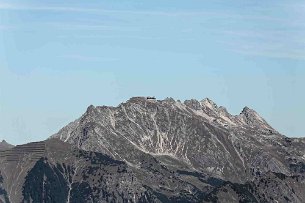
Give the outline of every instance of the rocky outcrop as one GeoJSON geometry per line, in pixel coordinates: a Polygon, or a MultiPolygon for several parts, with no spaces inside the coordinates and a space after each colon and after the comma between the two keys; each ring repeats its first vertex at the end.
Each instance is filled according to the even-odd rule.
{"type": "Polygon", "coordinates": [[[5,150],[10,149],[14,147],[15,146],[8,143],[4,140],[3,139],[0,143],[0,151],[3,150],[5,150]]]}

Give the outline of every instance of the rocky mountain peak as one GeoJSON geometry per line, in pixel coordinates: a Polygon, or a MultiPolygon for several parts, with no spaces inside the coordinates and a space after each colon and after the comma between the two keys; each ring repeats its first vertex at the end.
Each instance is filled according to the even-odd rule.
{"type": "Polygon", "coordinates": [[[218,107],[211,99],[207,98],[201,101],[194,99],[186,100],[182,103],[171,98],[167,98],[164,100],[157,100],[153,97],[131,97],[128,101],[123,103],[116,107],[100,106],[95,107],[91,104],[84,115],[64,128],[58,133],[52,136],[77,145],[86,149],[95,149],[101,147],[100,152],[105,152],[117,158],[116,151],[113,150],[108,142],[116,137],[124,142],[128,142],[138,150],[151,153],[160,154],[166,154],[177,157],[181,156],[179,148],[183,146],[177,142],[188,142],[184,128],[190,128],[192,122],[197,122],[202,123],[198,128],[205,128],[204,125],[208,123],[216,128],[228,130],[236,132],[240,129],[246,129],[253,130],[253,126],[259,132],[264,132],[269,129],[273,130],[255,111],[247,107],[244,108],[240,115],[234,116],[229,113],[225,107],[218,107]],[[175,126],[179,129],[179,133],[184,135],[176,138],[175,126]],[[179,139],[183,137],[183,141],[179,139]]]}
{"type": "Polygon", "coordinates": [[[217,109],[218,108],[215,102],[214,102],[210,99],[208,98],[206,98],[202,100],[201,103],[202,105],[207,107],[211,109],[217,109]]]}
{"type": "MultiPolygon", "coordinates": [[[[214,183],[215,178],[234,183],[242,184],[250,180],[256,180],[260,183],[261,178],[282,174],[280,178],[290,176],[299,171],[303,171],[304,164],[304,141],[297,142],[287,138],[277,132],[255,111],[246,106],[239,115],[231,115],[225,107],[216,105],[213,101],[207,98],[201,101],[194,99],[187,100],[183,102],[169,98],[162,100],[157,100],[153,97],[134,97],[116,107],[100,106],[90,106],[83,116],[62,129],[51,137],[60,139],[86,151],[93,151],[105,154],[113,158],[124,162],[133,170],[140,171],[140,177],[149,178],[142,181],[146,183],[150,180],[155,182],[149,184],[156,186],[157,191],[162,191],[159,187],[161,182],[167,177],[173,177],[172,173],[165,172],[164,170],[175,171],[181,177],[194,181],[199,178],[195,183],[200,184],[204,177],[212,177],[211,181],[201,183],[214,183]],[[159,180],[155,174],[159,168],[162,172],[159,180]],[[189,179],[184,176],[194,176],[189,179]]],[[[167,187],[177,194],[176,184],[167,187]]],[[[171,190],[165,189],[165,193],[171,190]]],[[[245,202],[254,202],[249,200],[245,202]]],[[[273,188],[272,184],[268,185],[273,188]]],[[[295,194],[291,193],[291,197],[295,194]]]]}
{"type": "Polygon", "coordinates": [[[256,113],[253,109],[251,109],[247,106],[246,106],[242,109],[241,113],[243,114],[256,113]]]}
{"type": "Polygon", "coordinates": [[[0,143],[0,150],[4,150],[9,149],[15,146],[13,145],[12,145],[6,142],[6,140],[2,140],[0,143]]]}
{"type": "MultiPolygon", "coordinates": [[[[142,114],[150,108],[154,106],[158,106],[160,108],[168,110],[167,108],[175,107],[183,111],[187,111],[187,108],[191,109],[193,113],[202,117],[210,122],[215,122],[222,126],[241,127],[255,127],[259,129],[276,132],[256,111],[246,106],[244,107],[239,115],[232,115],[228,112],[226,108],[222,106],[218,106],[215,102],[208,98],[206,98],[200,101],[193,99],[185,100],[184,102],[168,97],[163,100],[157,100],[153,97],[137,96],[139,97],[133,97],[121,104],[117,107],[103,106],[98,106],[96,107],[92,105],[88,107],[86,112],[80,119],[81,122],[86,121],[98,121],[104,123],[110,123],[113,127],[115,122],[113,118],[114,113],[117,112],[118,107],[123,109],[124,114],[128,112],[126,108],[131,108],[133,113],[142,114]],[[154,104],[152,106],[148,104],[154,104]]],[[[150,109],[149,111],[154,110],[150,109]]]]}
{"type": "Polygon", "coordinates": [[[170,103],[170,104],[174,104],[176,102],[175,99],[172,98],[172,97],[168,97],[163,101],[170,103]]]}
{"type": "Polygon", "coordinates": [[[257,127],[263,129],[269,130],[271,132],[276,132],[259,114],[254,110],[246,106],[245,106],[239,115],[237,116],[240,121],[250,126],[257,127]]]}
{"type": "Polygon", "coordinates": [[[190,108],[195,110],[199,110],[201,109],[201,105],[200,102],[195,99],[191,99],[189,100],[185,100],[184,103],[186,106],[190,108]]]}
{"type": "Polygon", "coordinates": [[[90,105],[89,107],[88,105],[87,111],[90,111],[94,109],[96,107],[94,105],[90,105]]]}
{"type": "Polygon", "coordinates": [[[217,109],[220,115],[222,116],[229,117],[227,118],[231,117],[231,115],[227,110],[225,107],[221,106],[219,107],[217,108],[219,109],[217,109]]]}
{"type": "Polygon", "coordinates": [[[254,122],[255,121],[265,122],[263,118],[254,110],[249,108],[250,107],[245,106],[241,112],[240,115],[241,115],[248,121],[254,122]]]}

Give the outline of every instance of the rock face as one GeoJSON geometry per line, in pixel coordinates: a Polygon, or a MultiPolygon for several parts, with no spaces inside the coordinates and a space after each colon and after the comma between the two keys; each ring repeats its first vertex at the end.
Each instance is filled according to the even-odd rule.
{"type": "Polygon", "coordinates": [[[87,110],[81,117],[60,130],[47,141],[18,146],[12,149],[0,152],[0,176],[0,202],[155,202],[305,202],[305,140],[285,137],[272,128],[258,113],[246,106],[239,115],[232,115],[223,107],[219,107],[209,99],[198,101],[193,99],[182,102],[169,98],[162,100],[157,100],[144,97],[134,97],[117,107],[99,106],[89,106],[87,110]]]}
{"type": "Polygon", "coordinates": [[[181,169],[181,167],[212,175],[222,179],[237,182],[242,182],[252,179],[254,174],[271,171],[290,175],[290,161],[287,155],[287,148],[291,149],[291,156],[297,157],[298,161],[303,161],[304,150],[296,151],[288,147],[285,137],[275,130],[253,110],[245,107],[239,115],[230,115],[224,107],[219,107],[208,98],[201,101],[193,100],[188,100],[183,103],[170,98],[161,101],[149,100],[143,97],[135,97],[116,107],[110,107],[102,106],[98,107],[90,106],[82,117],[65,127],[52,137],[60,139],[85,150],[102,152],[116,159],[122,160],[136,167],[141,164],[139,158],[143,153],[154,157],[169,167],[181,169]]]}
{"type": "Polygon", "coordinates": [[[6,150],[14,147],[14,146],[8,143],[4,140],[3,139],[1,143],[0,141],[0,152],[2,150],[6,150]]]}

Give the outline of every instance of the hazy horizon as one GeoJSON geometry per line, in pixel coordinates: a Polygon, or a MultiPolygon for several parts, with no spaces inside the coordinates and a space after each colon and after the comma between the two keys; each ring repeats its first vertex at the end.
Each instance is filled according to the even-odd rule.
{"type": "Polygon", "coordinates": [[[139,0],[117,1],[68,1],[0,0],[0,140],[4,139],[10,143],[16,144],[45,139],[70,122],[81,116],[89,105],[101,106],[102,105],[115,106],[134,96],[156,96],[158,100],[170,97],[182,100],[211,98],[217,105],[226,107],[231,114],[238,114],[244,106],[248,106],[258,112],[268,123],[282,134],[292,137],[305,137],[305,96],[302,92],[305,85],[305,11],[305,3],[301,1],[288,2],[284,1],[253,2],[235,1],[174,1],[168,0],[143,2],[139,0]]]}

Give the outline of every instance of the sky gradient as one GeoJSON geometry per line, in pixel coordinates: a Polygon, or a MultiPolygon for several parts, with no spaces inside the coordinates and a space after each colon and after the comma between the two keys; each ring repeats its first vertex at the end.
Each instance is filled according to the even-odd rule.
{"type": "Polygon", "coordinates": [[[133,96],[155,96],[159,99],[170,97],[182,100],[193,98],[200,100],[208,96],[219,105],[225,106],[231,114],[239,114],[244,105],[254,109],[260,114],[276,129],[287,136],[296,137],[305,137],[305,23],[305,1],[251,1],[237,0],[213,1],[191,0],[186,1],[174,0],[163,0],[145,1],[141,0],[93,1],[68,0],[62,1],[0,0],[0,139],[6,139],[9,143],[17,144],[45,139],[65,125],[79,117],[90,104],[115,106],[133,96]]]}

